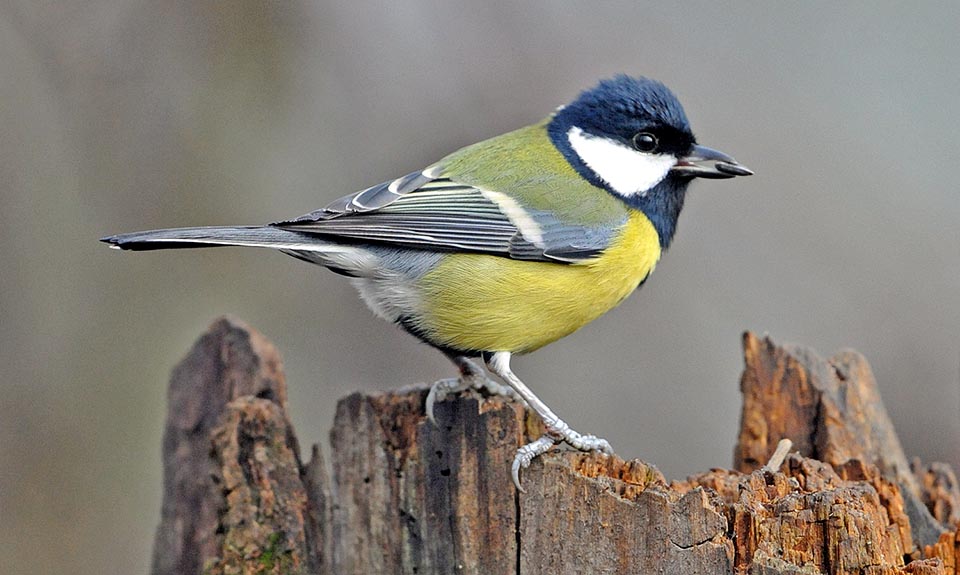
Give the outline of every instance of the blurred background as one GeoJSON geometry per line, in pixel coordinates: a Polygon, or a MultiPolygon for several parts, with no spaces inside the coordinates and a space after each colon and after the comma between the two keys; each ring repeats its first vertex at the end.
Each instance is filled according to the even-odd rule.
{"type": "Polygon", "coordinates": [[[299,215],[346,193],[419,169],[460,146],[536,121],[602,77],[621,71],[659,78],[679,94],[701,142],[728,152],[757,172],[751,179],[694,183],[675,243],[641,293],[575,335],[514,363],[519,375],[578,430],[606,436],[622,456],[651,460],[672,478],[730,463],[739,417],[740,333],[748,329],[817,348],[823,355],[850,346],[867,355],[908,454],[960,465],[960,198],[956,181],[960,88],[960,3],[739,3],[539,2],[197,1],[93,0],[82,2],[0,1],[0,552],[4,573],[145,573],[160,509],[160,447],[168,372],[215,317],[229,312],[251,323],[276,343],[285,356],[292,416],[302,443],[326,442],[336,400],[355,389],[381,389],[453,375],[445,358],[369,314],[343,278],[275,253],[238,249],[121,254],[96,242],[104,234],[158,227],[261,223],[299,215]]]}

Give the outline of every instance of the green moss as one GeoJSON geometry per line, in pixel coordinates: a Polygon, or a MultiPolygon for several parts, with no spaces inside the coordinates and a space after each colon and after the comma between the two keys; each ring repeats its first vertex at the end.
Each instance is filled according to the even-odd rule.
{"type": "Polygon", "coordinates": [[[263,567],[268,570],[273,570],[278,560],[282,561],[283,558],[278,556],[281,552],[279,549],[279,544],[283,536],[282,532],[273,532],[268,538],[266,547],[263,551],[259,559],[260,562],[263,567]]]}

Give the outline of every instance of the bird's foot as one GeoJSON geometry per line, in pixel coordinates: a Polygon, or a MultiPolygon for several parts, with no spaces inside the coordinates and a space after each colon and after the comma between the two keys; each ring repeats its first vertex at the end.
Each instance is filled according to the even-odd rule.
{"type": "Polygon", "coordinates": [[[458,393],[471,387],[471,383],[467,380],[459,378],[440,379],[433,383],[427,395],[425,402],[425,411],[427,416],[431,423],[437,424],[434,414],[434,404],[438,401],[443,401],[448,395],[458,393]]]}
{"type": "Polygon", "coordinates": [[[443,379],[435,382],[431,387],[427,395],[425,403],[425,411],[428,418],[432,423],[437,424],[434,415],[434,404],[450,396],[469,389],[474,389],[487,396],[500,396],[519,400],[518,396],[510,387],[496,382],[487,377],[482,371],[468,373],[458,378],[443,379]]]}
{"type": "Polygon", "coordinates": [[[550,450],[559,440],[549,435],[543,435],[538,439],[519,448],[515,456],[512,466],[511,472],[514,483],[518,491],[525,492],[520,483],[520,473],[521,469],[526,469],[535,458],[550,450]]]}
{"type": "Polygon", "coordinates": [[[516,487],[521,492],[525,492],[520,483],[520,470],[527,468],[534,459],[550,450],[554,445],[563,442],[580,451],[598,451],[609,455],[614,453],[609,441],[593,435],[585,435],[573,430],[562,420],[558,419],[554,422],[546,424],[547,433],[536,440],[521,447],[515,456],[512,466],[512,477],[516,487]]]}

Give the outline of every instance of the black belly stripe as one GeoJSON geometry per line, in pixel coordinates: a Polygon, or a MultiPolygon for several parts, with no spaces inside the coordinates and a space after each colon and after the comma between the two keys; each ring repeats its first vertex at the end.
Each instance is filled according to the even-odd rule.
{"type": "Polygon", "coordinates": [[[407,316],[401,316],[395,322],[406,331],[421,341],[451,357],[459,356],[470,357],[480,357],[484,352],[483,350],[462,349],[441,344],[431,339],[425,330],[421,329],[411,317],[407,316]]]}

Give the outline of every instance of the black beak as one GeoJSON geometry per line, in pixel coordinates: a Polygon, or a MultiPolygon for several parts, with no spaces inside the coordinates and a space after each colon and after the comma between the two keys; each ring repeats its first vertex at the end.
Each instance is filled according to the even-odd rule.
{"type": "Polygon", "coordinates": [[[691,178],[698,177],[712,179],[721,179],[753,175],[751,170],[740,164],[736,160],[720,151],[703,146],[695,145],[691,153],[680,158],[675,166],[671,168],[670,173],[691,178]]]}

